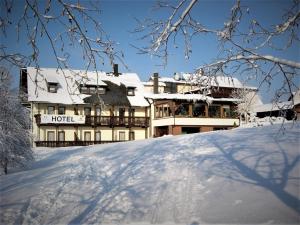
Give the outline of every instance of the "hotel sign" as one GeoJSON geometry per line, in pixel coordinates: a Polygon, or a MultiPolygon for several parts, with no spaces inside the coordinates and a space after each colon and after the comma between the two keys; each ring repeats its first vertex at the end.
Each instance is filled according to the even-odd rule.
{"type": "Polygon", "coordinates": [[[46,115],[41,115],[41,124],[84,124],[85,122],[85,116],[79,115],[54,115],[44,114],[46,115]]]}

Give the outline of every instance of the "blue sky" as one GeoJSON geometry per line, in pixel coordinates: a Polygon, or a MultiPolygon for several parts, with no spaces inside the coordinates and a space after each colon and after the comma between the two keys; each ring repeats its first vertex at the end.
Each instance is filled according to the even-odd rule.
{"type": "MultiPolygon", "coordinates": [[[[217,57],[219,52],[217,38],[211,35],[205,35],[194,38],[192,43],[193,51],[189,60],[186,60],[184,56],[184,50],[179,43],[179,48],[175,49],[171,47],[168,60],[168,64],[164,67],[158,65],[162,64],[162,60],[145,55],[137,54],[137,50],[131,46],[133,44],[141,47],[146,45],[144,42],[139,40],[139,34],[131,33],[137,25],[134,17],[142,20],[145,18],[155,18],[167,16],[167,13],[153,11],[151,7],[154,5],[155,1],[139,0],[133,1],[109,0],[100,2],[101,14],[99,19],[102,23],[104,29],[111,39],[118,43],[117,49],[122,50],[125,56],[124,61],[129,66],[129,71],[138,73],[142,81],[147,81],[150,75],[156,72],[164,76],[172,76],[176,72],[193,72],[197,67],[210,62],[217,57]]],[[[206,0],[199,1],[191,13],[205,25],[212,27],[220,28],[228,17],[234,1],[210,1],[206,0]]],[[[273,24],[280,20],[281,11],[289,7],[289,1],[281,0],[276,0],[258,1],[254,0],[252,1],[242,1],[242,5],[249,7],[250,11],[250,16],[246,15],[249,19],[254,18],[259,21],[263,21],[267,25],[273,24]]],[[[14,51],[20,51],[28,54],[29,49],[26,40],[21,38],[19,43],[16,42],[16,37],[13,30],[8,30],[8,37],[1,40],[8,49],[14,51]]],[[[43,67],[56,67],[56,63],[53,57],[49,54],[50,50],[49,45],[46,41],[40,40],[40,65],[43,67]]],[[[284,52],[268,52],[266,53],[296,61],[300,61],[299,50],[299,44],[284,52]]],[[[67,49],[71,56],[70,66],[75,69],[83,69],[85,66],[77,49],[67,49]]],[[[23,10],[23,1],[16,1],[14,6],[16,17],[23,10]]],[[[261,94],[265,102],[270,101],[272,91],[265,91],[261,94]]],[[[107,63],[104,65],[98,65],[98,69],[108,71],[112,70],[110,65],[107,63]]],[[[280,85],[281,79],[274,80],[274,89],[280,85]]],[[[120,71],[124,72],[128,71],[120,64],[120,71]]],[[[50,30],[57,32],[58,27],[50,27],[50,30]]],[[[14,69],[15,76],[18,77],[18,71],[14,69]]],[[[257,81],[252,81],[250,85],[256,85],[257,81]]]]}

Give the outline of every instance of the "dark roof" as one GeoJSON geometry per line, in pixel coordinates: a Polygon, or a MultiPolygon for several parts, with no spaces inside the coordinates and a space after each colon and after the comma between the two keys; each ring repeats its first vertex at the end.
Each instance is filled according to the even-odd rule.
{"type": "Polygon", "coordinates": [[[102,81],[107,84],[105,94],[100,94],[102,95],[96,94],[92,94],[91,96],[84,98],[84,102],[87,103],[97,104],[98,103],[102,103],[102,102],[107,105],[120,106],[130,106],[130,103],[127,97],[127,91],[125,86],[122,86],[124,85],[119,86],[109,81],[102,81]]]}

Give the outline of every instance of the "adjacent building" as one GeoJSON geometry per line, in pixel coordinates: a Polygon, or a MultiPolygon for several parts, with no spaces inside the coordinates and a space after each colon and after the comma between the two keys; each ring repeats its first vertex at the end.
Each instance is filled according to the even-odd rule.
{"type": "MultiPolygon", "coordinates": [[[[211,131],[225,129],[231,129],[240,125],[240,121],[236,109],[237,104],[241,102],[241,98],[233,98],[232,93],[237,89],[247,89],[251,93],[256,94],[257,89],[253,87],[246,87],[236,78],[222,76],[218,76],[211,78],[204,76],[198,77],[196,81],[193,81],[190,74],[184,74],[180,77],[177,73],[174,78],[164,77],[160,77],[155,73],[146,84],[146,90],[149,93],[145,94],[150,103],[151,129],[151,133],[156,137],[167,135],[173,135],[211,131]]],[[[254,100],[260,101],[257,97],[254,100]]]]}
{"type": "Polygon", "coordinates": [[[287,101],[270,103],[266,104],[262,104],[257,106],[253,108],[253,113],[255,113],[255,116],[259,118],[272,117],[283,117],[288,120],[296,120],[294,119],[300,120],[300,90],[299,90],[295,92],[294,92],[287,101]]]}

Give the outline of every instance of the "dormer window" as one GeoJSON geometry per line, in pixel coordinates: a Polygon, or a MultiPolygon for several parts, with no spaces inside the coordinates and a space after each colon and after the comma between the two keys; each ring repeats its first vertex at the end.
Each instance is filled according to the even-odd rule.
{"type": "Polygon", "coordinates": [[[90,86],[89,88],[90,90],[91,95],[92,94],[96,93],[96,87],[94,86],[90,86]]]}
{"type": "Polygon", "coordinates": [[[85,94],[93,94],[97,93],[101,94],[105,94],[105,90],[106,91],[104,87],[101,87],[97,86],[99,87],[92,85],[94,86],[90,85],[81,85],[80,88],[80,93],[85,94]]]}
{"type": "Polygon", "coordinates": [[[88,88],[85,86],[81,86],[80,91],[82,94],[88,94],[89,92],[88,88]]]}
{"type": "Polygon", "coordinates": [[[134,96],[135,94],[135,88],[129,87],[127,89],[127,95],[130,96],[134,96]]]}
{"type": "Polygon", "coordinates": [[[50,76],[50,75],[46,77],[46,80],[48,92],[53,93],[57,93],[58,85],[59,83],[56,77],[54,76],[50,76]]]}
{"type": "Polygon", "coordinates": [[[48,92],[53,93],[57,93],[57,89],[58,87],[57,83],[48,83],[48,92]]]}

